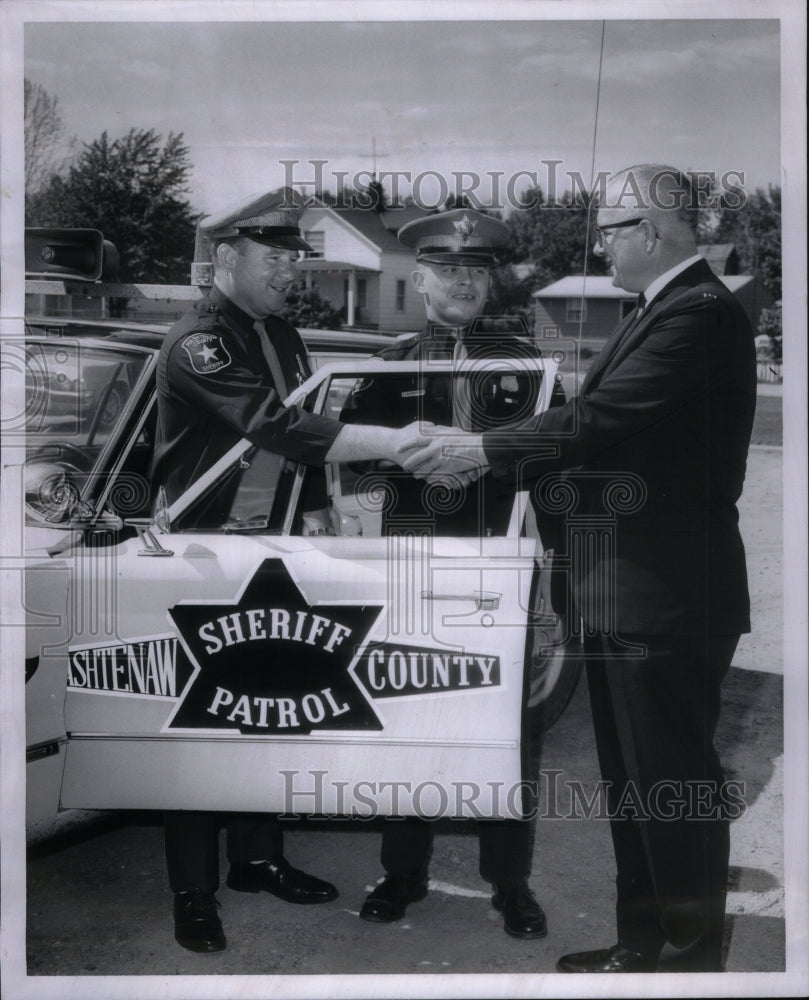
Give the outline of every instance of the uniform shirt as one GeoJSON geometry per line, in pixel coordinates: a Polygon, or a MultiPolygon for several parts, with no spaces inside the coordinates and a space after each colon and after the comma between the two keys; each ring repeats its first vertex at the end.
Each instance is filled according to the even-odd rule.
{"type": "MultiPolygon", "coordinates": [[[[450,375],[429,374],[430,362],[454,360],[456,340],[449,327],[429,325],[423,332],[382,350],[376,357],[387,361],[414,360],[424,362],[424,371],[384,378],[369,377],[357,383],[340,416],[345,423],[384,424],[398,428],[416,420],[446,425],[453,421],[453,381],[450,375]]],[[[488,473],[462,491],[453,491],[452,495],[399,470],[387,470],[392,501],[385,505],[383,531],[407,524],[432,524],[437,534],[460,536],[502,535],[506,532],[515,496],[514,486],[501,485],[488,473]]],[[[536,380],[509,374],[493,374],[472,380],[478,383],[471,419],[475,429],[501,427],[528,417],[534,410],[539,387],[536,380]]],[[[460,338],[467,359],[537,357],[541,354],[530,339],[510,333],[482,333],[460,338]]],[[[564,392],[557,382],[552,393],[552,406],[564,401],[564,392]]],[[[371,463],[355,463],[356,471],[373,472],[379,467],[371,463]]]]}
{"type": "MultiPolygon", "coordinates": [[[[163,485],[170,504],[243,437],[269,452],[321,467],[341,425],[327,418],[283,405],[283,388],[276,387],[252,317],[240,309],[215,286],[206,297],[172,327],[160,351],[157,370],[158,420],[152,474],[153,488],[163,485]]],[[[301,384],[311,374],[305,347],[297,331],[282,318],[271,316],[264,322],[289,387],[301,384]]]]}
{"type": "MultiPolygon", "coordinates": [[[[416,419],[446,425],[452,414],[452,378],[448,375],[432,375],[425,382],[422,371],[384,379],[366,378],[357,384],[340,418],[346,422],[364,422],[384,422],[387,426],[401,427],[416,419]],[[372,413],[380,419],[370,421],[365,418],[372,413]]],[[[541,353],[530,339],[510,333],[494,334],[488,332],[455,338],[450,328],[430,324],[419,334],[400,340],[379,352],[375,357],[387,361],[421,361],[424,365],[424,373],[429,373],[430,363],[441,361],[452,361],[456,356],[456,343],[463,344],[465,357],[470,360],[485,358],[540,358],[541,353]]],[[[494,375],[487,383],[485,403],[476,407],[476,415],[483,430],[511,423],[533,414],[538,388],[534,381],[517,380],[508,374],[494,375]]],[[[552,391],[551,406],[561,405],[566,399],[561,383],[556,381],[552,391]]]]}

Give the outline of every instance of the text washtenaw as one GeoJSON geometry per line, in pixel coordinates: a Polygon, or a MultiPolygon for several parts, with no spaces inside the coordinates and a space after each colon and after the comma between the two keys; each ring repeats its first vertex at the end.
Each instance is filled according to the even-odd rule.
{"type": "Polygon", "coordinates": [[[105,691],[167,697],[175,697],[178,691],[177,676],[176,638],[153,639],[70,651],[67,685],[69,689],[82,689],[92,691],[105,691]]]}

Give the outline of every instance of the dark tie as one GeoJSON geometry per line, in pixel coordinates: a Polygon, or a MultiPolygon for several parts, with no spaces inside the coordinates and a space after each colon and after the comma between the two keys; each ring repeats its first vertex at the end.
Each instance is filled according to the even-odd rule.
{"type": "Polygon", "coordinates": [[[640,293],[638,297],[636,308],[634,315],[630,314],[631,318],[619,339],[610,352],[612,357],[620,350],[629,339],[637,327],[646,307],[646,299],[644,293],[640,293]]]}
{"type": "Polygon", "coordinates": [[[259,342],[266,361],[277,392],[282,400],[288,395],[290,390],[276,350],[271,341],[263,321],[257,320],[254,324],[254,328],[259,338],[259,342]]]}
{"type": "MultiPolygon", "coordinates": [[[[468,377],[456,376],[453,381],[453,426],[466,430],[472,430],[472,409],[468,377]]],[[[459,338],[454,341],[453,361],[456,365],[469,358],[469,354],[463,340],[459,338]]]]}

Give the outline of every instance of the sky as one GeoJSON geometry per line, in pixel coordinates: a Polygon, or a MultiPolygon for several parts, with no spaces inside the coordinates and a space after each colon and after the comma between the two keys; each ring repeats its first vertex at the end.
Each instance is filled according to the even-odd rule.
{"type": "MultiPolygon", "coordinates": [[[[312,186],[317,175],[310,159],[326,160],[322,186],[334,190],[338,171],[364,185],[373,166],[372,149],[376,144],[378,172],[400,171],[399,195],[410,193],[415,179],[422,202],[438,199],[444,183],[454,187],[453,172],[472,171],[481,179],[474,189],[482,202],[498,202],[536,180],[547,190],[554,177],[561,190],[571,171],[590,181],[602,24],[596,20],[228,22],[97,23],[62,21],[25,25],[24,74],[56,96],[68,133],[87,143],[107,131],[112,139],[135,127],[183,133],[193,167],[189,199],[196,211],[210,211],[289,181],[312,186]],[[300,160],[298,167],[283,167],[281,160],[300,160]]],[[[747,189],[780,182],[779,23],[775,20],[681,20],[610,20],[606,22],[595,150],[596,172],[651,160],[691,170],[742,173],[747,189]]]]}

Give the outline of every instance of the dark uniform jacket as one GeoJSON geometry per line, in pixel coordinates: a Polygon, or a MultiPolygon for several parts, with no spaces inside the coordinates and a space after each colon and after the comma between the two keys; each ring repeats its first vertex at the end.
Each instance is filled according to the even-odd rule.
{"type": "Polygon", "coordinates": [[[284,396],[311,375],[305,347],[297,331],[283,319],[271,315],[264,324],[275,349],[286,383],[281,392],[275,384],[252,319],[215,287],[172,327],[160,351],[157,372],[158,421],[152,479],[155,488],[162,484],[170,504],[243,437],[269,452],[321,467],[340,426],[336,421],[282,404],[284,396]]]}
{"type": "MultiPolygon", "coordinates": [[[[451,329],[430,324],[424,331],[382,350],[376,357],[387,361],[418,360],[424,365],[419,372],[380,379],[370,377],[357,384],[341,414],[341,421],[368,424],[382,423],[398,428],[417,420],[450,425],[453,413],[451,376],[430,374],[430,362],[453,360],[455,342],[451,329]]],[[[385,508],[386,530],[396,524],[432,525],[437,534],[464,536],[500,535],[506,532],[515,496],[514,485],[501,485],[488,473],[463,491],[438,489],[399,471],[388,471],[391,500],[385,508]]],[[[533,374],[479,374],[472,379],[472,421],[475,429],[505,426],[533,414],[540,385],[533,374]]],[[[539,357],[539,352],[530,338],[512,334],[471,333],[462,338],[468,359],[539,357]]],[[[554,403],[560,402],[561,387],[554,386],[554,403]]]]}
{"type": "Polygon", "coordinates": [[[741,493],[756,401],[755,352],[751,328],[742,307],[702,260],[675,277],[652,302],[640,318],[633,312],[617,329],[595,361],[578,394],[565,405],[524,421],[507,435],[495,430],[483,434],[484,447],[491,468],[500,481],[533,484],[550,470],[581,469],[570,473],[570,512],[580,529],[600,533],[603,540],[573,566],[574,587],[583,621],[592,628],[623,633],[718,635],[749,631],[749,602],[744,551],[738,527],[737,501],[741,493]]]}

